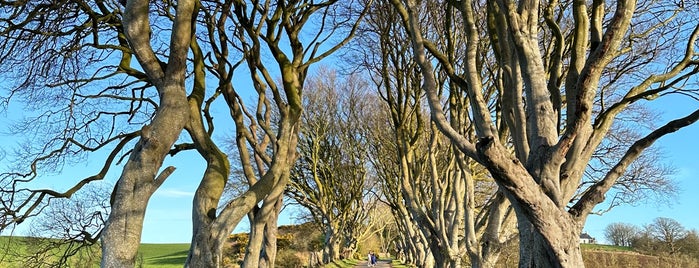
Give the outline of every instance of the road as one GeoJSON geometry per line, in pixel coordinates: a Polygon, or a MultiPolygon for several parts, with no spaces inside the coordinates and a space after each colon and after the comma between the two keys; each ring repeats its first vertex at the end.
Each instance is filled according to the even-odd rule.
{"type": "MultiPolygon", "coordinates": [[[[376,266],[373,267],[378,268],[385,268],[392,267],[389,260],[378,260],[376,266]]],[[[363,262],[359,262],[355,267],[360,267],[364,268],[369,267],[367,261],[361,261],[363,262]]]]}

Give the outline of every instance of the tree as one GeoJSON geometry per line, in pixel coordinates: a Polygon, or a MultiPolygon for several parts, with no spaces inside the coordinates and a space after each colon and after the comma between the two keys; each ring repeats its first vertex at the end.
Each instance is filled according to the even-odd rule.
{"type": "MultiPolygon", "coordinates": [[[[350,1],[339,5],[338,1],[288,1],[276,2],[268,1],[236,1],[231,5],[223,4],[221,10],[213,9],[221,16],[217,23],[211,25],[219,31],[209,36],[210,41],[216,44],[214,53],[217,61],[215,73],[221,78],[219,85],[228,104],[236,126],[236,144],[245,177],[252,190],[224,205],[219,215],[202,222],[202,226],[207,226],[193,243],[209,245],[214,257],[220,254],[226,234],[230,232],[244,214],[254,208],[251,218],[251,235],[243,267],[274,266],[276,221],[282,201],[282,195],[290,176],[290,170],[297,156],[296,151],[303,107],[303,87],[311,65],[331,55],[351,39],[367,8],[350,1]],[[228,58],[228,51],[231,47],[242,53],[244,62],[258,97],[255,112],[251,112],[244,105],[239,93],[234,90],[232,76],[238,65],[228,58]],[[281,75],[281,82],[274,80],[269,67],[274,67],[281,75]],[[217,238],[213,244],[206,243],[212,226],[217,238]],[[229,22],[238,30],[231,35],[225,34],[229,22]],[[261,59],[268,52],[274,62],[266,65],[261,59]],[[339,39],[336,34],[341,30],[346,30],[339,39]],[[272,116],[273,108],[279,117],[272,116]],[[256,207],[261,200],[261,207],[256,207]]],[[[217,209],[216,202],[206,202],[200,213],[207,213],[217,209]]],[[[217,194],[212,196],[217,201],[224,186],[220,184],[213,184],[217,194]]],[[[210,193],[209,185],[202,184],[198,191],[204,194],[210,193]]],[[[209,266],[213,263],[190,263],[191,267],[209,266]]]]}
{"type": "Polygon", "coordinates": [[[195,12],[195,1],[179,1],[177,7],[149,5],[149,1],[132,0],[122,6],[110,1],[75,2],[71,1],[55,1],[48,3],[32,1],[2,2],[1,37],[3,77],[10,78],[11,89],[4,102],[6,106],[13,97],[27,100],[45,98],[44,105],[33,103],[38,115],[31,119],[34,124],[25,126],[23,131],[46,134],[36,145],[28,147],[24,155],[29,164],[20,162],[9,172],[3,174],[3,227],[19,223],[41,211],[49,198],[68,198],[89,182],[103,178],[118,154],[128,144],[132,147],[112,195],[111,210],[101,236],[103,250],[102,267],[128,267],[134,265],[147,203],[153,193],[176,168],[172,167],[161,168],[163,161],[183,129],[188,115],[185,86],[186,60],[192,33],[192,19],[195,12]],[[104,168],[98,174],[85,178],[64,192],[27,189],[21,185],[36,178],[42,170],[59,170],[69,157],[99,150],[105,147],[113,148],[106,158],[104,168]],[[154,49],[150,40],[152,25],[148,15],[152,9],[163,8],[169,11],[170,19],[157,22],[172,30],[162,33],[163,48],[154,49]],[[101,107],[126,101],[126,106],[115,106],[101,111],[89,106],[101,107]],[[130,65],[134,55],[139,66],[130,65]],[[38,129],[29,129],[37,125],[45,126],[38,129]],[[48,89],[53,89],[54,93],[48,96],[48,89]]]}
{"type": "MultiPolygon", "coordinates": [[[[343,14],[335,1],[316,2],[312,1],[190,1],[166,2],[97,0],[88,2],[62,1],[45,2],[27,1],[2,2],[0,22],[2,76],[11,82],[10,92],[3,95],[4,108],[17,99],[24,102],[35,112],[16,131],[32,138],[14,160],[15,164],[2,174],[2,229],[8,228],[38,214],[50,198],[69,198],[88,183],[103,179],[116,163],[127,159],[112,195],[112,209],[102,234],[103,256],[102,265],[106,267],[128,267],[134,265],[147,203],[152,194],[176,168],[162,166],[167,157],[176,157],[183,150],[196,150],[207,165],[194,198],[192,247],[187,262],[189,266],[214,267],[220,263],[223,243],[237,223],[262,200],[264,204],[258,221],[270,226],[275,219],[266,216],[277,206],[294,160],[299,118],[302,111],[302,87],[310,65],[334,53],[352,37],[363,7],[349,2],[343,14]],[[220,204],[220,197],[230,172],[229,160],[212,137],[217,124],[230,125],[231,121],[212,116],[210,107],[221,95],[236,127],[236,138],[240,161],[250,188],[231,202],[220,204]],[[96,174],[87,177],[65,191],[32,189],[31,182],[49,172],[60,172],[63,167],[96,153],[105,164],[96,174]],[[242,102],[248,93],[233,86],[233,71],[245,66],[258,98],[254,113],[242,102]],[[270,71],[263,56],[268,52],[277,71],[270,71]],[[276,72],[282,77],[280,83],[273,78],[276,72]],[[272,110],[281,115],[272,121],[272,110]],[[338,32],[344,30],[342,37],[336,38],[338,32]],[[215,87],[206,86],[212,80],[215,87]]],[[[263,257],[270,266],[274,266],[274,252],[271,246],[263,257]]],[[[260,248],[249,251],[259,255],[260,248]]],[[[250,237],[256,243],[260,237],[250,237]]]]}
{"type": "Polygon", "coordinates": [[[633,238],[637,236],[637,229],[634,225],[623,223],[612,223],[605,228],[604,234],[606,239],[614,245],[619,246],[624,246],[628,247],[632,246],[632,242],[633,238]]]}
{"type": "MultiPolygon", "coordinates": [[[[406,216],[396,216],[412,222],[425,239],[426,253],[432,255],[436,266],[443,267],[459,266],[467,254],[473,267],[491,267],[496,264],[502,245],[512,237],[513,223],[510,219],[512,214],[506,199],[497,189],[484,168],[455,148],[447,138],[435,128],[432,122],[425,116],[423,91],[420,87],[421,77],[417,64],[412,58],[409,42],[404,31],[400,29],[399,14],[394,11],[388,3],[382,2],[374,4],[374,10],[365,24],[364,35],[357,40],[357,48],[362,51],[359,63],[370,71],[380,93],[387,105],[387,115],[391,120],[389,128],[392,132],[392,145],[382,145],[389,148],[376,148],[376,169],[383,169],[386,196],[397,211],[406,211],[406,216]],[[390,165],[398,166],[398,170],[393,169],[390,165]],[[387,155],[379,156],[383,151],[387,155]]],[[[453,108],[446,112],[453,127],[465,135],[473,135],[472,124],[464,109],[469,106],[462,94],[454,93],[448,97],[449,106],[453,108]]],[[[427,27],[440,24],[442,15],[430,13],[419,21],[427,27]]],[[[438,76],[438,82],[453,91],[459,90],[444,76],[438,76]]],[[[426,13],[437,12],[438,8],[426,3],[426,13]]],[[[434,26],[434,36],[445,36],[434,26]]],[[[385,131],[379,131],[376,135],[385,135],[385,131]]],[[[432,266],[428,262],[417,265],[432,266]]],[[[449,52],[458,54],[457,49],[449,52]]]]}
{"type": "Polygon", "coordinates": [[[699,260],[699,235],[695,229],[686,232],[686,235],[677,242],[679,249],[679,251],[692,257],[699,260]]]}
{"type": "Polygon", "coordinates": [[[671,254],[676,254],[679,250],[678,243],[681,239],[686,237],[687,233],[685,229],[680,223],[673,219],[663,217],[659,217],[654,219],[652,223],[648,225],[646,229],[651,237],[662,244],[665,249],[671,254]]]}
{"type": "Polygon", "coordinates": [[[446,1],[435,6],[443,7],[444,28],[454,30],[439,36],[463,37],[460,48],[465,56],[457,58],[448,53],[456,42],[439,43],[421,24],[425,2],[390,0],[402,18],[403,25],[410,38],[415,60],[419,66],[433,122],[462,153],[486,167],[514,208],[517,216],[520,241],[520,267],[584,267],[577,240],[587,217],[637,158],[659,138],[694,123],[699,117],[699,110],[651,129],[627,147],[599,179],[579,190],[583,176],[594,154],[621,115],[632,112],[631,105],[668,94],[679,93],[694,96],[696,92],[681,86],[698,72],[695,48],[699,28],[693,23],[682,23],[695,19],[686,6],[665,5],[653,2],[617,1],[608,9],[603,1],[562,3],[556,2],[516,1],[446,1]],[[467,97],[469,106],[465,107],[473,121],[475,136],[463,135],[444,114],[446,109],[440,98],[440,92],[458,92],[467,97]],[[449,90],[439,83],[438,74],[447,74],[451,82],[447,88],[458,87],[460,91],[449,90]],[[495,57],[494,65],[484,65],[485,57],[495,57]],[[672,40],[687,40],[683,47],[677,46],[672,40]],[[491,112],[492,102],[500,109],[495,113],[491,112]],[[583,193],[578,199],[571,198],[579,191],[583,193]],[[497,132],[504,128],[508,130],[504,136],[497,132]],[[489,33],[485,39],[478,35],[484,32],[489,33]],[[439,63],[439,73],[435,69],[435,62],[439,63]],[[512,144],[515,150],[509,150],[507,144],[512,144]]]}
{"type": "Polygon", "coordinates": [[[55,199],[45,208],[46,212],[38,217],[32,219],[28,238],[16,240],[24,240],[24,245],[19,246],[25,250],[17,253],[16,259],[23,260],[23,264],[30,267],[93,267],[99,263],[101,253],[98,239],[105,223],[109,210],[108,197],[112,188],[89,185],[84,190],[79,192],[71,199],[55,199]]]}
{"type": "Polygon", "coordinates": [[[321,226],[325,234],[325,242],[323,252],[323,263],[329,263],[341,259],[341,253],[353,246],[345,243],[356,239],[359,230],[358,226],[365,223],[372,206],[368,196],[372,194],[369,188],[371,184],[366,150],[370,141],[366,138],[374,110],[371,103],[377,101],[368,91],[366,83],[356,76],[339,77],[335,70],[321,69],[307,82],[305,91],[307,97],[304,102],[305,112],[302,118],[302,125],[298,149],[300,157],[291,173],[291,182],[287,192],[297,203],[309,210],[315,222],[321,226]]]}

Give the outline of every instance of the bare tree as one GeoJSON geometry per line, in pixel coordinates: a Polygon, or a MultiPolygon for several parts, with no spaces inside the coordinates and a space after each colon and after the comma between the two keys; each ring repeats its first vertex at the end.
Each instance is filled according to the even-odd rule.
{"type": "MultiPolygon", "coordinates": [[[[161,166],[168,155],[174,157],[183,150],[197,150],[208,165],[195,196],[193,212],[194,232],[188,266],[214,267],[220,264],[221,248],[230,230],[261,200],[268,207],[274,207],[284,188],[294,158],[304,79],[310,65],[330,55],[346,43],[353,33],[363,6],[348,4],[348,13],[342,13],[335,1],[318,2],[304,1],[187,1],[169,2],[95,0],[91,1],[21,1],[3,2],[0,23],[2,76],[12,82],[10,91],[3,95],[3,108],[12,100],[24,100],[35,113],[16,132],[32,138],[8,172],[2,174],[2,229],[12,227],[41,212],[50,197],[69,198],[85,185],[93,181],[103,179],[114,164],[126,160],[122,174],[112,194],[112,211],[102,233],[103,256],[102,265],[106,267],[128,267],[134,265],[147,203],[152,194],[176,168],[161,166]],[[212,139],[215,124],[209,107],[219,96],[223,96],[235,124],[240,157],[250,189],[229,203],[219,204],[220,197],[229,175],[229,161],[212,139]],[[84,159],[89,153],[107,150],[103,168],[65,191],[34,189],[26,186],[47,172],[60,172],[63,167],[84,159]],[[253,112],[243,104],[241,94],[233,85],[233,71],[245,65],[258,98],[253,112]],[[263,58],[269,52],[279,71],[268,71],[263,58]],[[281,116],[273,123],[269,114],[276,109],[281,116]],[[281,86],[272,77],[276,72],[281,76],[281,86]],[[177,142],[184,128],[188,135],[177,142]],[[214,81],[215,87],[207,87],[206,81],[214,81]]],[[[274,266],[273,247],[267,253],[269,266],[274,266]]],[[[275,218],[260,216],[262,222],[273,222],[275,218]]]]}
{"type": "Polygon", "coordinates": [[[614,245],[619,246],[623,246],[630,247],[633,239],[636,235],[638,231],[637,227],[631,224],[621,223],[612,223],[607,226],[604,231],[605,238],[614,245]]]}
{"type": "MultiPolygon", "coordinates": [[[[245,215],[249,215],[253,226],[243,267],[274,266],[276,249],[275,244],[276,220],[282,201],[282,195],[290,176],[290,170],[297,156],[296,149],[303,108],[303,88],[310,66],[334,53],[351,39],[362,16],[364,7],[351,1],[340,6],[336,1],[266,1],[203,2],[209,35],[204,38],[211,44],[212,62],[208,69],[218,80],[217,89],[225,99],[236,127],[236,146],[242,174],[251,188],[225,204],[219,204],[229,170],[226,161],[211,161],[195,196],[194,217],[194,234],[192,246],[187,262],[187,267],[214,267],[220,264],[223,244],[227,236],[245,215]],[[234,72],[244,67],[251,80],[256,98],[254,107],[246,106],[240,90],[234,82],[234,72]],[[242,60],[231,59],[231,53],[236,51],[242,55],[242,60]],[[276,73],[282,76],[280,83],[272,76],[276,73]],[[271,63],[262,59],[267,55],[271,56],[271,63]],[[347,30],[338,38],[336,33],[343,30],[347,30]],[[339,12],[344,6],[348,12],[339,12]]],[[[221,153],[217,149],[202,151],[213,159],[220,157],[221,153]]]]}
{"type": "Polygon", "coordinates": [[[699,235],[695,229],[687,231],[686,235],[678,241],[679,251],[692,257],[699,259],[699,235]]]}
{"type": "MultiPolygon", "coordinates": [[[[362,62],[358,62],[369,69],[379,90],[387,105],[387,113],[391,123],[393,148],[376,148],[377,152],[385,150],[389,159],[392,155],[398,159],[389,160],[378,156],[377,166],[385,171],[384,179],[386,195],[396,211],[407,212],[403,217],[415,224],[425,239],[426,252],[433,256],[436,267],[459,267],[467,255],[473,267],[492,267],[497,261],[501,247],[513,234],[513,222],[508,220],[512,216],[506,199],[497,190],[493,181],[481,166],[454,147],[450,141],[437,130],[426,115],[423,91],[420,87],[421,79],[417,63],[413,58],[407,35],[400,27],[400,16],[387,2],[376,3],[356,47],[361,50],[362,62]],[[397,171],[388,165],[398,166],[397,171]]],[[[452,109],[445,112],[454,128],[465,135],[474,135],[469,116],[465,112],[468,105],[464,94],[458,93],[458,87],[441,74],[438,83],[453,92],[446,101],[452,109]]],[[[430,14],[419,17],[419,23],[436,31],[444,15],[430,14]]],[[[425,2],[426,10],[437,11],[439,7],[425,2]]],[[[431,263],[418,263],[419,266],[431,266],[431,263]]],[[[441,32],[434,32],[434,36],[442,36],[441,32]]],[[[454,49],[453,56],[460,52],[454,49]]]]}
{"type": "Polygon", "coordinates": [[[687,231],[680,223],[673,219],[663,217],[659,217],[654,219],[652,223],[645,227],[649,233],[651,237],[663,244],[670,254],[675,254],[679,252],[678,242],[687,235],[687,231]]]}
{"type": "Polygon", "coordinates": [[[19,223],[41,211],[50,197],[67,198],[92,181],[102,179],[127,144],[134,149],[127,150],[126,161],[112,195],[111,212],[102,232],[101,240],[103,248],[102,267],[126,267],[134,265],[137,247],[140,242],[143,219],[148,201],[153,193],[176,168],[172,167],[162,168],[162,163],[184,126],[187,117],[185,81],[187,56],[192,35],[192,19],[195,12],[195,1],[179,1],[177,7],[166,5],[149,5],[149,1],[126,1],[124,7],[113,1],[91,1],[87,2],[59,1],[46,2],[28,1],[1,2],[3,15],[0,21],[0,47],[4,78],[10,78],[11,88],[3,102],[5,106],[14,98],[25,101],[42,100],[28,106],[38,112],[18,132],[39,134],[41,138],[30,141],[35,144],[25,148],[11,172],[3,173],[3,227],[19,223]],[[81,180],[65,191],[24,188],[25,184],[49,171],[60,171],[64,164],[101,149],[112,150],[105,159],[103,169],[96,174],[81,180]],[[166,25],[172,31],[156,32],[164,41],[154,48],[150,38],[154,24],[166,25]],[[169,19],[151,21],[148,14],[157,9],[169,11],[169,19]],[[133,56],[139,61],[132,66],[133,56]]]}
{"type": "Polygon", "coordinates": [[[99,264],[101,253],[99,245],[99,234],[102,230],[109,211],[109,196],[111,188],[89,185],[70,199],[53,199],[43,213],[37,217],[29,219],[31,223],[28,237],[8,240],[13,244],[12,248],[22,249],[15,252],[8,250],[7,254],[11,254],[13,259],[20,260],[27,267],[93,267],[99,264]]]}
{"type": "Polygon", "coordinates": [[[373,116],[373,108],[369,103],[378,101],[368,93],[367,84],[357,76],[339,77],[335,70],[321,69],[306,84],[306,98],[304,102],[305,112],[302,118],[302,123],[299,146],[299,158],[293,170],[290,186],[287,192],[296,202],[309,210],[315,221],[322,227],[325,234],[325,243],[323,251],[323,263],[329,263],[340,259],[342,253],[353,246],[345,243],[356,239],[359,225],[364,224],[369,212],[368,195],[372,194],[368,189],[370,185],[367,154],[368,140],[366,134],[373,116]]]}
{"type": "Polygon", "coordinates": [[[698,72],[695,48],[699,29],[694,22],[686,23],[694,19],[686,7],[651,1],[617,1],[609,8],[604,1],[583,2],[493,1],[445,1],[437,6],[445,8],[444,17],[453,19],[444,23],[448,33],[439,36],[462,36],[461,47],[464,56],[458,58],[449,53],[456,43],[440,43],[420,22],[425,13],[424,2],[391,0],[401,17],[411,41],[414,58],[419,66],[432,118],[439,128],[461,152],[487,168],[515,209],[517,215],[520,241],[520,267],[584,267],[577,240],[587,217],[643,151],[661,137],[696,122],[699,117],[699,110],[651,129],[624,149],[624,153],[612,163],[594,183],[584,188],[579,198],[573,200],[593,155],[609,133],[613,125],[635,103],[674,93],[697,97],[690,78],[698,72]],[[454,86],[460,87],[460,96],[467,96],[469,115],[473,122],[474,136],[465,135],[444,115],[445,107],[439,94],[454,86]],[[490,68],[483,68],[484,58],[492,56],[498,61],[490,68]],[[446,88],[438,78],[437,74],[446,74],[452,82],[446,88]],[[490,108],[493,103],[500,108],[502,117],[493,116],[490,108]],[[671,40],[687,40],[681,48],[671,40]],[[503,136],[496,131],[504,127],[510,130],[503,136]],[[437,73],[434,62],[439,62],[437,73]],[[485,38],[478,34],[488,32],[485,38]]]}

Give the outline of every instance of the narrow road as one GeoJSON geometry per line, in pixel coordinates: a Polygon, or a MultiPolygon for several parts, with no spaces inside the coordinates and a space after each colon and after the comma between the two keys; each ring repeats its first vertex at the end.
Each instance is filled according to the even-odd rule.
{"type": "MultiPolygon", "coordinates": [[[[378,260],[376,266],[373,267],[378,268],[385,268],[392,267],[389,260],[378,260]]],[[[363,262],[359,262],[355,267],[360,267],[364,268],[369,267],[367,261],[361,261],[363,262]]]]}

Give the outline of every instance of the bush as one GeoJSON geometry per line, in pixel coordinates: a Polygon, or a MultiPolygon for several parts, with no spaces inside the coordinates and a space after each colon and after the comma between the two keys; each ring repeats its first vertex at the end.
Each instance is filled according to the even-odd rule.
{"type": "Polygon", "coordinates": [[[275,264],[276,267],[287,268],[291,268],[302,267],[303,265],[303,261],[301,258],[294,254],[294,252],[287,250],[282,250],[278,252],[275,264]]]}

